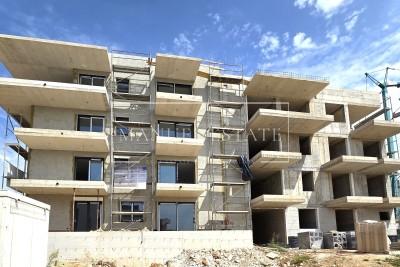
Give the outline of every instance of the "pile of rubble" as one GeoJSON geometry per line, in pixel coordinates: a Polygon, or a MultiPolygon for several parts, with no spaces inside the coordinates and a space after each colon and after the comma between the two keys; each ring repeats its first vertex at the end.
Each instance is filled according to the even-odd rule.
{"type": "Polygon", "coordinates": [[[221,250],[200,250],[196,251],[188,250],[183,251],[180,255],[168,261],[166,265],[170,267],[188,266],[190,267],[219,266],[217,267],[246,266],[254,267],[263,266],[278,266],[279,253],[262,247],[256,247],[252,249],[235,249],[227,251],[221,250]]]}

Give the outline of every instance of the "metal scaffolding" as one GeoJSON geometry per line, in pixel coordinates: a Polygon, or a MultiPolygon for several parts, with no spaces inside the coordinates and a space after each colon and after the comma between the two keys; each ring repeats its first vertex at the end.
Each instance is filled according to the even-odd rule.
{"type": "Polygon", "coordinates": [[[223,63],[208,62],[209,71],[208,84],[207,121],[207,136],[209,153],[207,170],[208,192],[210,203],[209,217],[208,219],[209,223],[208,228],[213,230],[236,229],[251,229],[250,182],[242,180],[242,171],[236,160],[241,156],[248,158],[248,151],[246,125],[248,116],[247,111],[247,99],[244,94],[244,83],[243,70],[242,66],[222,64],[223,63]]]}
{"type": "Polygon", "coordinates": [[[135,222],[127,223],[123,222],[121,218],[125,215],[142,215],[144,219],[144,224],[153,230],[154,214],[153,201],[145,201],[144,210],[139,212],[135,211],[128,212],[122,211],[120,203],[122,199],[131,200],[133,195],[152,199],[155,195],[154,174],[154,155],[152,123],[152,97],[150,91],[151,69],[151,55],[118,51],[111,51],[112,74],[107,82],[107,87],[109,94],[111,105],[110,119],[111,123],[110,154],[111,169],[110,212],[110,229],[113,230],[114,226],[120,229],[128,229],[135,230],[143,228],[143,225],[139,225],[135,222]]]}
{"type": "Polygon", "coordinates": [[[27,179],[27,174],[28,150],[27,146],[18,139],[14,133],[15,124],[22,125],[23,121],[22,116],[15,116],[15,118],[7,112],[5,132],[4,136],[3,159],[3,163],[2,184],[1,188],[4,189],[7,185],[9,179],[27,179]],[[11,153],[15,153],[16,157],[14,160],[9,158],[8,154],[9,150],[11,153]],[[23,170],[21,170],[20,165],[23,165],[23,170]]]}

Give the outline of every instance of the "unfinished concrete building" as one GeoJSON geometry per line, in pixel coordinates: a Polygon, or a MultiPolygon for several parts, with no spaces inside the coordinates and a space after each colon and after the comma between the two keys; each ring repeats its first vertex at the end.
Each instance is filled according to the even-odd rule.
{"type": "MultiPolygon", "coordinates": [[[[33,198],[51,204],[50,231],[89,231],[101,228],[116,230],[124,229],[131,230],[147,229],[160,231],[199,230],[251,229],[250,194],[250,182],[243,181],[236,159],[243,154],[247,157],[247,139],[245,133],[247,117],[244,93],[244,81],[241,67],[201,61],[200,59],[158,54],[153,58],[149,55],[109,51],[104,47],[2,35],[0,39],[0,59],[14,78],[0,78],[0,103],[13,118],[9,120],[18,142],[6,145],[25,157],[27,167],[19,171],[8,171],[5,175],[9,186],[33,198]]],[[[5,170],[16,170],[16,165],[5,170]]]]}
{"type": "Polygon", "coordinates": [[[400,199],[392,196],[389,174],[400,169],[400,161],[386,156],[384,138],[400,133],[400,123],[376,119],[361,121],[365,116],[380,109],[379,93],[326,89],[328,83],[325,79],[281,73],[260,73],[245,78],[241,67],[186,57],[161,54],[155,56],[108,50],[104,47],[13,36],[0,35],[0,60],[14,78],[0,78],[0,104],[10,115],[10,125],[17,141],[7,145],[7,149],[15,151],[25,159],[25,169],[19,164],[7,167],[4,176],[9,186],[33,198],[51,204],[50,231],[89,231],[101,228],[107,230],[136,230],[145,229],[167,231],[253,229],[254,242],[261,243],[276,241],[291,244],[298,232],[316,229],[350,231],[357,221],[368,219],[387,221],[390,235],[397,235],[393,208],[400,204],[400,199]],[[244,174],[240,163],[249,159],[252,175],[244,174]]]}
{"type": "Polygon", "coordinates": [[[251,79],[245,91],[249,102],[262,102],[249,105],[249,119],[248,126],[259,140],[249,137],[249,151],[252,163],[251,167],[256,177],[252,182],[253,237],[255,242],[265,243],[273,241],[295,244],[298,232],[320,230],[324,232],[333,230],[344,231],[354,231],[354,222],[366,220],[382,220],[387,222],[389,235],[397,240],[397,228],[393,208],[398,206],[400,198],[392,196],[391,182],[388,174],[397,171],[400,166],[400,160],[387,157],[384,138],[400,133],[400,124],[393,121],[386,121],[367,116],[374,111],[378,116],[380,105],[380,95],[376,92],[325,89],[329,82],[323,78],[308,76],[296,76],[289,74],[258,73],[251,79]],[[264,141],[257,129],[280,129],[276,132],[266,131],[264,141]]]}

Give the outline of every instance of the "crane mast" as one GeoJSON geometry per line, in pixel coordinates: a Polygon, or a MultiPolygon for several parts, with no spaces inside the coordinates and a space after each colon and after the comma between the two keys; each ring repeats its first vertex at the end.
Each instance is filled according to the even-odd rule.
{"type": "MultiPolygon", "coordinates": [[[[374,77],[368,73],[365,73],[366,79],[370,80],[377,86],[381,89],[382,103],[384,111],[384,116],[385,120],[390,121],[399,115],[393,112],[392,107],[391,101],[388,92],[388,87],[395,87],[400,88],[400,83],[392,84],[388,84],[388,72],[393,68],[387,67],[385,70],[384,82],[379,81],[374,77]]],[[[398,148],[394,145],[397,144],[397,140],[396,136],[391,136],[386,139],[388,149],[387,153],[390,158],[394,158],[395,154],[398,153],[398,148]]],[[[393,197],[399,196],[399,187],[398,174],[394,173],[390,175],[391,180],[392,194],[393,197]]],[[[396,218],[398,218],[400,214],[398,209],[395,210],[396,218]]]]}

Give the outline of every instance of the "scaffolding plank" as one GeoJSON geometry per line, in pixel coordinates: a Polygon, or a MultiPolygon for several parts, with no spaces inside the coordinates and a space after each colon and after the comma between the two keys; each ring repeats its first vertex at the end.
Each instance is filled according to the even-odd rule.
{"type": "Polygon", "coordinates": [[[214,182],[213,181],[212,186],[242,186],[248,184],[244,182],[214,182]]]}
{"type": "Polygon", "coordinates": [[[139,215],[150,214],[153,212],[131,212],[117,211],[113,211],[112,214],[115,215],[139,215]]]}
{"type": "Polygon", "coordinates": [[[24,158],[26,161],[28,158],[28,151],[20,145],[19,144],[11,143],[13,144],[9,143],[7,144],[5,144],[9,147],[24,158]]]}
{"type": "Polygon", "coordinates": [[[121,155],[132,156],[144,156],[149,155],[153,152],[149,151],[148,152],[138,151],[126,151],[116,150],[118,151],[114,151],[114,155],[119,155],[123,156],[121,155]]]}
{"type": "Polygon", "coordinates": [[[226,214],[246,214],[250,212],[246,210],[233,210],[235,211],[231,210],[218,210],[216,211],[215,212],[215,213],[226,214]]]}
{"type": "Polygon", "coordinates": [[[235,155],[223,154],[219,154],[215,153],[211,155],[210,158],[219,159],[236,159],[240,157],[240,155],[235,155]]]}
{"type": "Polygon", "coordinates": [[[222,127],[215,126],[213,126],[209,128],[211,132],[216,133],[241,133],[245,131],[245,128],[233,127],[220,126],[222,127]]]}
{"type": "Polygon", "coordinates": [[[150,127],[151,125],[152,124],[147,122],[131,121],[118,121],[116,120],[112,122],[114,123],[112,124],[116,125],[120,125],[128,127],[150,127]]]}
{"type": "Polygon", "coordinates": [[[145,74],[149,75],[150,73],[150,67],[139,67],[129,66],[115,65],[114,63],[113,67],[113,71],[115,72],[119,72],[137,74],[145,74]]]}
{"type": "Polygon", "coordinates": [[[138,94],[127,93],[115,92],[114,90],[113,95],[113,96],[115,99],[122,100],[131,100],[146,101],[150,101],[150,95],[138,94]]]}
{"type": "Polygon", "coordinates": [[[209,101],[209,106],[216,107],[221,107],[228,108],[239,109],[245,104],[242,102],[227,101],[219,100],[209,101]]]}

